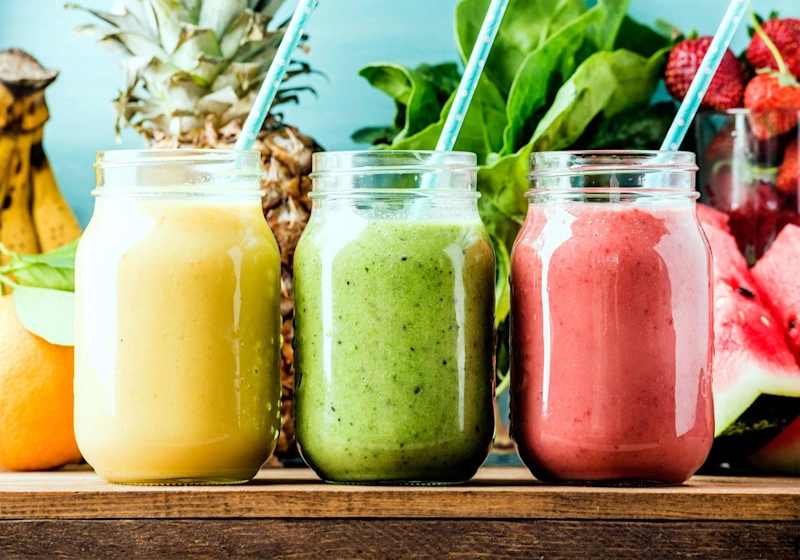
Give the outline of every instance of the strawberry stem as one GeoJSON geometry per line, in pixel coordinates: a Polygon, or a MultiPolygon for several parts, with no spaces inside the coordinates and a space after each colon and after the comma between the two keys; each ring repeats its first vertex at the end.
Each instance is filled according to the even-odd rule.
{"type": "Polygon", "coordinates": [[[788,68],[777,47],[767,34],[765,33],[754,12],[751,4],[750,14],[756,34],[760,37],[778,64],[778,69],[781,74],[789,74],[788,68]]]}

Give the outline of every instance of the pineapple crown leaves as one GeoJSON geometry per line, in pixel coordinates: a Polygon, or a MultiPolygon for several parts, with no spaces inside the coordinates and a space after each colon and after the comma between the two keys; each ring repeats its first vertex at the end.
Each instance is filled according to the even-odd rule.
{"type": "MultiPolygon", "coordinates": [[[[129,56],[124,65],[125,85],[113,103],[117,114],[117,134],[122,125],[131,126],[151,140],[156,130],[172,135],[183,135],[202,130],[210,118],[218,128],[247,114],[284,34],[288,21],[271,31],[268,27],[283,0],[118,0],[112,12],[93,10],[70,4],[65,7],[87,11],[102,22],[79,26],[78,33],[96,36],[98,43],[129,56]]],[[[272,105],[296,101],[298,91],[314,91],[309,87],[283,88],[272,105]]],[[[312,72],[308,64],[294,61],[284,80],[312,72]]]]}

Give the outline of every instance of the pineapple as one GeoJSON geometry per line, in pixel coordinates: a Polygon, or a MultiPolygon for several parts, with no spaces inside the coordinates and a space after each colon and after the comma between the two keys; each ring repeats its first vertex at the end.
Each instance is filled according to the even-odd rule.
{"type": "MultiPolygon", "coordinates": [[[[285,24],[274,30],[266,29],[283,0],[121,0],[110,13],[86,9],[103,23],[80,26],[77,31],[96,36],[101,44],[122,52],[127,58],[124,65],[125,85],[113,103],[117,115],[116,131],[126,125],[138,131],[152,148],[233,148],[247,114],[283,36],[285,24]]],[[[296,457],[292,412],[293,378],[292,324],[294,305],[292,275],[294,250],[310,215],[311,154],[322,149],[312,140],[273,114],[268,118],[253,147],[261,152],[266,175],[262,181],[264,214],[276,237],[281,251],[282,273],[281,313],[283,318],[282,381],[282,428],[276,454],[285,460],[296,457]]],[[[272,106],[298,101],[297,95],[306,87],[283,87],[272,106]]],[[[311,71],[308,64],[294,61],[288,70],[286,80],[311,71]]]]}

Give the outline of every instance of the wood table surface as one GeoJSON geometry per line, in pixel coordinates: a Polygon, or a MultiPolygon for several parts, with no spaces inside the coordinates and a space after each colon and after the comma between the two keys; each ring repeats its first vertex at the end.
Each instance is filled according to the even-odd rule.
{"type": "Polygon", "coordinates": [[[544,485],[535,481],[526,469],[513,467],[483,468],[469,484],[449,487],[328,485],[320,482],[309,469],[263,469],[254,481],[242,486],[174,487],[121,486],[104,483],[92,471],[70,470],[42,473],[0,473],[0,558],[26,557],[111,558],[197,557],[364,558],[677,558],[800,558],[800,478],[695,477],[685,485],[673,487],[631,488],[544,485]]]}

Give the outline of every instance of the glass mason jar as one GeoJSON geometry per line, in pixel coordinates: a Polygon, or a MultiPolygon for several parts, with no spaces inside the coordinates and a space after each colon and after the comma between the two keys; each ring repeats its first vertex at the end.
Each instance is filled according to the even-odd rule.
{"type": "Polygon", "coordinates": [[[296,434],[302,456],[324,481],[354,483],[458,483],[471,478],[488,454],[494,429],[493,319],[495,270],[493,248],[477,211],[475,154],[444,152],[369,151],[314,154],[313,213],[295,253],[295,412],[296,434]]]}
{"type": "Polygon", "coordinates": [[[797,173],[800,148],[797,137],[800,132],[800,110],[766,110],[732,109],[727,111],[701,112],[697,116],[695,129],[698,149],[699,181],[702,201],[727,214],[730,228],[742,252],[751,266],[763,255],[782,228],[788,224],[800,225],[800,180],[797,173]]]}
{"type": "Polygon", "coordinates": [[[244,482],[252,478],[275,447],[280,423],[279,323],[280,261],[277,242],[262,216],[259,185],[261,172],[259,152],[212,150],[136,150],[102,152],[96,157],[97,187],[94,213],[79,245],[76,260],[75,432],[82,455],[100,476],[111,482],[153,484],[207,484],[244,482]]]}
{"type": "Polygon", "coordinates": [[[520,456],[536,477],[546,481],[646,481],[668,483],[684,482],[702,465],[710,450],[714,433],[710,367],[712,355],[712,290],[710,250],[695,215],[694,154],[675,152],[598,152],[533,153],[528,215],[513,248],[511,262],[511,383],[512,435],[520,456]]]}

